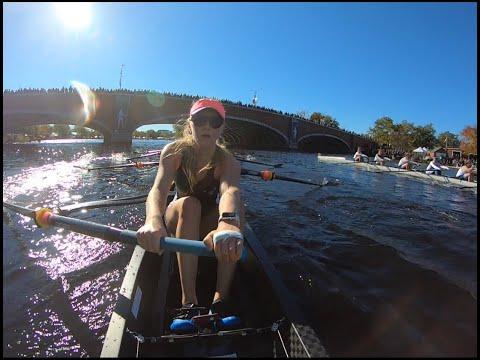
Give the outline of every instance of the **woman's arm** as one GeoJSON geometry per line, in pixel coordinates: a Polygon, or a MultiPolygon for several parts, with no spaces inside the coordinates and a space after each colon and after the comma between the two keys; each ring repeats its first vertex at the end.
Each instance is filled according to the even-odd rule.
{"type": "Polygon", "coordinates": [[[233,237],[227,238],[213,245],[213,238],[214,234],[220,231],[232,231],[241,233],[244,223],[244,209],[240,193],[239,184],[241,169],[239,162],[230,154],[227,154],[220,167],[220,190],[219,213],[220,217],[224,212],[237,213],[239,217],[239,221],[233,220],[223,220],[219,221],[217,228],[209,233],[205,238],[204,242],[209,248],[214,250],[218,259],[225,262],[236,262],[241,256],[243,248],[243,241],[233,237]]]}
{"type": "Polygon", "coordinates": [[[167,236],[167,230],[164,225],[163,218],[166,207],[166,203],[169,190],[181,160],[181,155],[176,155],[166,156],[171,152],[170,145],[165,146],[161,154],[157,174],[153,185],[148,195],[146,203],[146,218],[145,223],[137,232],[137,238],[139,243],[145,250],[158,253],[161,253],[158,240],[163,236],[167,236]]]}
{"type": "Polygon", "coordinates": [[[240,187],[239,189],[241,167],[239,162],[232,155],[228,154],[221,169],[220,182],[220,201],[218,205],[218,210],[219,216],[226,212],[234,212],[238,214],[240,218],[240,223],[236,223],[233,221],[220,221],[218,225],[230,225],[230,227],[236,227],[235,231],[241,231],[244,220],[243,205],[240,193],[240,187]]]}

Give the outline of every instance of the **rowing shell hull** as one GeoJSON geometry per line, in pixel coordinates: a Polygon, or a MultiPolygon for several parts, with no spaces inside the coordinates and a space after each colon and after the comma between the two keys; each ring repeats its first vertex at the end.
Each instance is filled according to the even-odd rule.
{"type": "MultiPolygon", "coordinates": [[[[116,307],[113,312],[100,357],[193,357],[202,356],[269,357],[328,357],[327,353],[314,330],[309,326],[305,316],[298,307],[273,266],[268,260],[268,256],[248,224],[244,232],[248,254],[246,261],[238,263],[231,290],[231,297],[246,328],[265,328],[284,318],[278,330],[255,335],[215,336],[197,337],[169,334],[170,310],[181,307],[181,293],[176,255],[168,252],[159,255],[144,251],[140,246],[136,246],[123,281],[116,307]],[[161,337],[156,343],[139,341],[131,332],[147,337],[161,337]]],[[[216,269],[216,259],[200,257],[198,266],[197,285],[198,298],[200,305],[207,306],[213,298],[216,269]]]]}
{"type": "Polygon", "coordinates": [[[355,162],[344,157],[318,155],[318,160],[321,162],[325,162],[343,164],[351,164],[356,167],[365,169],[369,171],[387,173],[393,173],[397,175],[401,175],[434,181],[436,184],[466,188],[477,189],[477,182],[470,182],[446,176],[430,175],[422,172],[410,171],[398,168],[360,162],[355,162]]]}

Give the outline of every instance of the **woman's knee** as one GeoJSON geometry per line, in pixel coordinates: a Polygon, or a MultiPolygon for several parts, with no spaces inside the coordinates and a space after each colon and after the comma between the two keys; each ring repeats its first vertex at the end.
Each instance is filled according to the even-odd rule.
{"type": "Polygon", "coordinates": [[[190,217],[188,218],[196,217],[200,218],[201,214],[202,207],[200,202],[196,197],[192,196],[189,196],[179,199],[178,209],[180,218],[181,217],[190,217]]]}

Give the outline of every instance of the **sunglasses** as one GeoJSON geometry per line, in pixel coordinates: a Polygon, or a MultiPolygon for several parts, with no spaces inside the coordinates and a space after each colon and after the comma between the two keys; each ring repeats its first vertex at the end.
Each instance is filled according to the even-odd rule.
{"type": "Polygon", "coordinates": [[[220,116],[216,115],[211,115],[209,116],[205,114],[199,114],[197,115],[193,115],[191,119],[195,127],[201,127],[205,126],[208,122],[211,128],[216,129],[220,128],[223,125],[224,121],[220,116]]]}

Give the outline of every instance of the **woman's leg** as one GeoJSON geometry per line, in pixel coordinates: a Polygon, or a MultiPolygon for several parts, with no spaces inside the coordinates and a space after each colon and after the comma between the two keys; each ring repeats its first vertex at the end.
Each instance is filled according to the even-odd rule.
{"type": "MultiPolygon", "coordinates": [[[[201,216],[201,204],[197,198],[190,196],[181,198],[170,204],[167,208],[165,214],[165,218],[168,232],[176,237],[186,239],[197,240],[201,239],[199,235],[199,231],[201,216]]],[[[189,303],[198,304],[196,293],[196,281],[198,262],[198,258],[196,255],[177,253],[177,257],[182,291],[182,305],[189,303]]]]}
{"type": "MultiPolygon", "coordinates": [[[[217,271],[216,290],[214,295],[213,302],[217,300],[225,300],[228,296],[236,266],[236,263],[224,262],[218,261],[217,271]]],[[[212,230],[217,228],[218,224],[218,208],[215,209],[207,213],[202,219],[200,227],[200,233],[202,239],[212,230]]],[[[244,222],[244,207],[242,202],[239,212],[240,220],[240,229],[243,230],[244,222]]]]}

